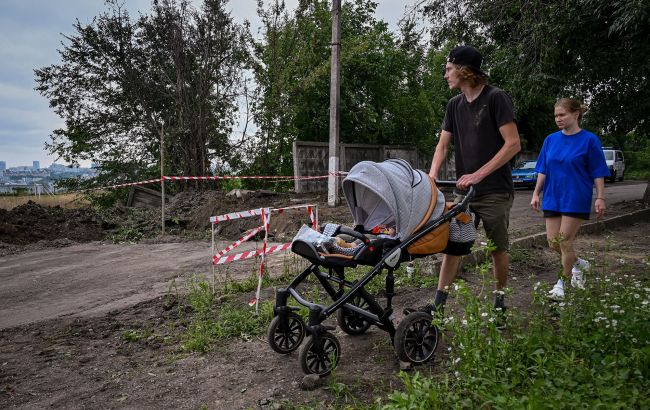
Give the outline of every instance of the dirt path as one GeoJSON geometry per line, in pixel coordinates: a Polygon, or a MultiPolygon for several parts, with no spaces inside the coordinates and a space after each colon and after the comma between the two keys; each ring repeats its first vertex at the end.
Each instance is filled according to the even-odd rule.
{"type": "MultiPolygon", "coordinates": [[[[194,274],[210,275],[210,243],[203,241],[155,244],[119,245],[95,242],[54,249],[48,249],[21,253],[0,258],[0,279],[3,285],[0,289],[0,329],[58,317],[101,314],[152,299],[165,293],[174,278],[183,279],[194,274]]],[[[529,204],[531,191],[517,191],[511,215],[511,236],[515,238],[544,231],[544,221],[541,215],[530,210],[529,204]]],[[[641,198],[645,188],[645,183],[627,182],[607,185],[606,200],[610,206],[607,216],[614,216],[631,211],[629,201],[641,198]]],[[[229,274],[234,278],[249,276],[252,265],[248,261],[228,265],[229,274]]],[[[321,209],[323,223],[331,218],[350,218],[348,208],[344,204],[335,209],[321,209]]],[[[280,265],[284,256],[271,256],[271,264],[280,265]]],[[[239,251],[251,249],[255,244],[248,242],[239,247],[239,251]]],[[[218,249],[228,246],[230,242],[220,242],[218,249]]]]}
{"type": "MultiPolygon", "coordinates": [[[[145,408],[194,409],[204,406],[211,409],[281,408],[284,400],[321,409],[336,399],[336,388],[340,389],[339,402],[354,406],[344,395],[347,390],[364,404],[400,386],[396,376],[399,370],[393,349],[386,333],[375,328],[358,337],[349,336],[337,329],[335,333],[342,343],[341,361],[329,389],[320,388],[310,393],[299,388],[302,377],[297,352],[284,356],[275,354],[261,337],[243,337],[216,347],[215,351],[205,354],[181,354],[177,343],[165,342],[173,333],[171,326],[176,310],[167,308],[162,297],[102,315],[77,318],[66,317],[0,330],[0,408],[145,408]],[[123,335],[130,329],[150,329],[151,337],[129,342],[123,335]]],[[[648,281],[650,244],[646,239],[650,223],[641,222],[604,235],[583,236],[578,243],[579,253],[591,259],[597,271],[624,269],[626,273],[643,276],[648,281]]],[[[511,310],[526,310],[530,302],[532,288],[537,281],[553,283],[557,269],[557,257],[545,248],[514,255],[511,267],[510,284],[514,292],[507,300],[511,310]]],[[[432,290],[398,287],[398,294],[394,301],[396,307],[413,305],[430,296],[432,290]]],[[[442,343],[434,360],[420,368],[424,372],[439,372],[447,347],[442,343]]],[[[476,274],[469,272],[461,275],[476,293],[480,282],[476,274]]],[[[452,296],[448,304],[448,315],[458,315],[456,302],[452,296]]],[[[157,255],[164,254],[165,247],[161,246],[157,255]]],[[[270,297],[271,290],[267,288],[265,297],[270,297]]],[[[49,278],[52,287],[57,284],[49,278]]]]}
{"type": "MultiPolygon", "coordinates": [[[[23,253],[4,257],[0,266],[0,329],[58,317],[100,315],[113,310],[126,308],[162,295],[168,290],[173,278],[181,281],[194,274],[210,275],[210,242],[201,241],[179,243],[120,245],[97,242],[75,245],[64,248],[23,253]]],[[[234,280],[248,275],[250,266],[239,265],[239,270],[231,268],[230,273],[234,280]]],[[[255,248],[255,243],[246,243],[237,249],[248,250],[255,248]]],[[[218,242],[221,249],[230,243],[218,242]]]]}

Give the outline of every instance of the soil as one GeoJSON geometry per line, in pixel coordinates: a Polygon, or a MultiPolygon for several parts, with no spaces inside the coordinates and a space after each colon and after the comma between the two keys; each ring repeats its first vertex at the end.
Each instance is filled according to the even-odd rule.
{"type": "MultiPolygon", "coordinates": [[[[336,373],[313,391],[305,390],[297,352],[284,356],[274,353],[266,342],[265,335],[244,336],[221,343],[208,353],[182,353],[179,336],[192,312],[184,308],[185,302],[162,288],[139,299],[129,299],[129,295],[113,296],[109,292],[118,285],[111,276],[90,282],[81,275],[70,278],[61,273],[62,283],[77,282],[80,290],[90,287],[98,290],[95,294],[84,294],[86,308],[74,307],[53,317],[43,313],[40,320],[0,326],[0,408],[200,408],[286,408],[291,403],[318,407],[353,400],[344,394],[335,394],[342,382],[356,399],[367,403],[399,387],[399,365],[387,334],[374,327],[361,336],[351,337],[337,328],[334,332],[341,342],[342,356],[336,373]],[[115,303],[95,308],[102,292],[115,303]],[[146,331],[145,337],[130,341],[125,335],[135,331],[146,331]],[[84,315],[74,313],[85,309],[84,315]]],[[[97,247],[96,242],[81,245],[74,243],[102,238],[120,226],[85,211],[67,214],[54,225],[49,218],[48,232],[59,232],[86,223],[86,231],[101,232],[99,237],[60,235],[32,234],[33,240],[12,241],[9,225],[36,228],[37,224],[25,225],[42,213],[35,204],[26,204],[22,210],[3,211],[0,218],[0,256],[15,255],[4,260],[20,264],[40,250],[46,257],[33,263],[46,263],[60,256],[51,246],[69,246],[77,254],[91,252],[97,247]]],[[[311,202],[319,203],[320,220],[350,223],[346,204],[336,208],[323,207],[324,197],[255,193],[244,199],[217,196],[211,200],[203,194],[189,194],[170,203],[170,219],[180,232],[204,231],[209,216],[241,209],[311,202]]],[[[650,242],[646,239],[650,223],[640,222],[608,234],[581,237],[577,244],[579,253],[614,271],[624,261],[627,273],[648,276],[650,242]]],[[[553,283],[557,270],[557,257],[544,247],[513,253],[509,286],[515,291],[508,299],[509,309],[525,311],[530,304],[532,288],[537,281],[553,283]]],[[[115,255],[122,254],[126,245],[136,254],[157,249],[150,259],[160,258],[161,266],[150,269],[160,275],[159,280],[169,280],[163,256],[177,244],[166,244],[171,240],[152,237],[154,244],[128,245],[100,244],[115,255]]],[[[18,311],[7,310],[7,295],[20,293],[27,302],[44,304],[48,293],[34,293],[27,282],[15,286],[8,270],[2,276],[4,283],[3,316],[19,316],[18,311]]],[[[432,296],[432,289],[404,287],[398,285],[397,295],[393,300],[397,322],[401,319],[401,307],[417,305],[432,296]]],[[[309,219],[303,216],[274,216],[276,240],[280,240],[309,219]]],[[[529,212],[530,217],[514,218],[512,228],[518,236],[540,232],[543,220],[529,212]]],[[[418,368],[423,373],[441,373],[446,350],[444,338],[433,361],[418,368]]],[[[181,268],[184,256],[189,263],[193,243],[189,241],[184,251],[173,248],[177,265],[169,267],[170,272],[181,268]]],[[[614,215],[640,208],[634,201],[610,206],[607,214],[614,215]]],[[[471,269],[459,275],[478,293],[481,285],[479,278],[471,269]]],[[[135,267],[126,286],[143,287],[146,281],[135,267]]],[[[53,300],[61,290],[50,275],[45,287],[53,300]]],[[[228,232],[225,227],[219,233],[225,238],[251,228],[242,224],[228,232]]],[[[458,314],[456,300],[449,298],[448,315],[458,314]]],[[[434,274],[431,258],[423,259],[425,273],[434,274]]],[[[272,300],[274,289],[264,288],[262,300],[272,300]]],[[[254,294],[248,292],[237,299],[243,306],[254,294]]],[[[113,266],[129,264],[132,259],[125,258],[113,266]]],[[[110,274],[110,258],[102,262],[110,274]]],[[[234,271],[243,279],[249,272],[234,271]]],[[[526,201],[523,195],[515,201],[526,201]]]]}

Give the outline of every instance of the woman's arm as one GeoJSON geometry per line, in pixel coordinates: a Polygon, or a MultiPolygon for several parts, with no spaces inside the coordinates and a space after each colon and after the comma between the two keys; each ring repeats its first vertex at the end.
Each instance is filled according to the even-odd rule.
{"type": "Polygon", "coordinates": [[[596,212],[597,218],[603,217],[606,207],[604,197],[604,177],[593,179],[596,187],[596,197],[594,201],[594,207],[596,212]]]}
{"type": "Polygon", "coordinates": [[[543,189],[544,184],[545,180],[545,174],[539,173],[538,172],[536,185],[533,194],[531,202],[531,206],[534,210],[539,211],[541,206],[540,194],[543,189]]]}

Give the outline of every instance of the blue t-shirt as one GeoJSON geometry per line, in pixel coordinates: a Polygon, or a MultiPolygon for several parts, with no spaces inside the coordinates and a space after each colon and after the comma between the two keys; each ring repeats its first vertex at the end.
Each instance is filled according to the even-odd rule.
{"type": "Polygon", "coordinates": [[[548,211],[582,213],[590,214],[594,179],[611,176],[606,163],[599,138],[589,131],[582,130],[572,135],[567,135],[559,131],[549,135],[545,140],[536,165],[536,171],[546,176],[543,189],[542,209],[548,211]]]}

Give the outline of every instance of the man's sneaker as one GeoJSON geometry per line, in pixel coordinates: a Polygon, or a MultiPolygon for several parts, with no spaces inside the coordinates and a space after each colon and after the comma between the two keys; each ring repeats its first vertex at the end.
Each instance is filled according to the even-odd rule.
{"type": "Polygon", "coordinates": [[[554,286],[548,295],[550,299],[557,300],[559,301],[564,299],[564,291],[563,284],[562,280],[559,280],[554,286]]]}

